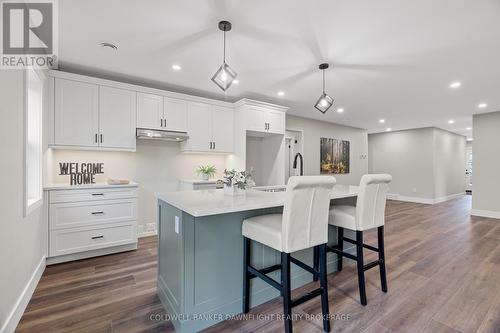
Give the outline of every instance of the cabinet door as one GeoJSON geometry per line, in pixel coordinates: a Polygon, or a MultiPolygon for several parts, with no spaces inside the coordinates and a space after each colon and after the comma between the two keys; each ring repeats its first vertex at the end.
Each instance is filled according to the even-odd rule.
{"type": "Polygon", "coordinates": [[[214,143],[214,151],[219,152],[234,152],[234,113],[232,109],[224,107],[215,106],[212,111],[212,140],[214,143]]]}
{"type": "Polygon", "coordinates": [[[187,131],[187,102],[182,100],[175,99],[164,97],[163,107],[164,129],[175,131],[183,132],[187,131]]]}
{"type": "Polygon", "coordinates": [[[54,136],[54,143],[57,145],[80,146],[88,146],[86,147],[98,146],[97,138],[98,132],[98,86],[93,84],[84,83],[70,80],[55,78],[55,85],[54,136]]]}
{"type": "Polygon", "coordinates": [[[158,129],[162,129],[163,121],[162,122],[163,112],[163,97],[158,95],[141,93],[137,93],[137,128],[158,129]]]}
{"type": "Polygon", "coordinates": [[[248,130],[256,131],[261,132],[266,132],[265,117],[265,111],[262,109],[254,107],[249,107],[248,109],[244,111],[246,114],[246,125],[248,130]]]}
{"type": "Polygon", "coordinates": [[[212,109],[211,105],[202,103],[192,102],[188,102],[188,131],[189,139],[182,143],[182,149],[189,151],[214,151],[210,149],[212,138],[212,109]]]}
{"type": "Polygon", "coordinates": [[[284,134],[284,113],[279,111],[267,111],[266,114],[266,118],[268,125],[268,132],[273,133],[280,134],[284,134]]]}
{"type": "Polygon", "coordinates": [[[136,125],[136,92],[127,90],[102,86],[100,87],[99,110],[99,125],[100,131],[99,143],[100,147],[110,148],[131,149],[135,149],[136,141],[135,133],[136,125]]]}

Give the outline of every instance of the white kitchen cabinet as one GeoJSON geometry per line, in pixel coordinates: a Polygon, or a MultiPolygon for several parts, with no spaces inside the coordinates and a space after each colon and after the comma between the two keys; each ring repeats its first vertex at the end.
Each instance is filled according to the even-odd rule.
{"type": "Polygon", "coordinates": [[[188,104],[186,101],[182,100],[164,97],[163,104],[163,125],[164,125],[163,129],[172,131],[185,132],[187,131],[187,127],[188,111],[187,113],[188,104]]]}
{"type": "Polygon", "coordinates": [[[233,152],[234,148],[234,111],[230,108],[224,107],[214,106],[212,110],[212,133],[213,151],[219,152],[223,152],[228,153],[233,152]]]}
{"type": "Polygon", "coordinates": [[[189,102],[188,105],[187,131],[189,136],[188,140],[182,143],[181,147],[183,151],[202,152],[212,152],[229,153],[233,151],[234,131],[234,111],[230,108],[210,105],[205,103],[189,102]]]}
{"type": "Polygon", "coordinates": [[[244,111],[246,116],[246,129],[254,132],[267,133],[280,134],[284,134],[284,121],[285,113],[281,111],[276,111],[271,109],[267,109],[262,107],[258,107],[250,106],[244,111]]]}
{"type": "Polygon", "coordinates": [[[98,126],[99,122],[98,109],[99,104],[98,100],[99,94],[99,85],[57,78],[54,83],[55,87],[54,98],[54,144],[64,146],[73,146],[94,147],[98,147],[98,126]]]}
{"type": "Polygon", "coordinates": [[[137,245],[137,184],[130,184],[121,186],[100,185],[90,186],[86,188],[70,187],[60,187],[46,188],[49,192],[48,213],[48,232],[49,236],[48,245],[48,264],[74,260],[112,253],[136,249],[137,245]]]}
{"type": "Polygon", "coordinates": [[[140,128],[186,132],[187,130],[187,102],[183,100],[151,94],[141,93],[137,93],[137,127],[140,128]]]}
{"type": "Polygon", "coordinates": [[[99,146],[105,148],[131,149],[134,150],[136,146],[136,139],[135,135],[136,125],[136,92],[128,90],[109,87],[101,86],[99,96],[99,146]]]}
{"type": "Polygon", "coordinates": [[[143,93],[137,93],[137,128],[155,129],[159,130],[163,128],[163,97],[158,95],[143,93]]]}
{"type": "Polygon", "coordinates": [[[193,102],[188,102],[188,126],[187,130],[189,137],[189,139],[181,144],[182,150],[185,151],[211,151],[212,145],[212,131],[211,126],[212,120],[211,105],[203,103],[193,102]]]}

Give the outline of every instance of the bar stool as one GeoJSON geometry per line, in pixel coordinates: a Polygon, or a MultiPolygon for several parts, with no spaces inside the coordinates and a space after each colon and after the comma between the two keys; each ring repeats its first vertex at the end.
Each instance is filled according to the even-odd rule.
{"type": "Polygon", "coordinates": [[[330,215],[329,224],[338,227],[338,242],[336,246],[327,248],[338,255],[337,270],[342,271],[342,258],[346,257],[356,261],[357,265],[359,291],[361,305],[367,305],[364,272],[379,265],[382,292],[387,292],[387,285],[385,263],[384,236],[384,230],[386,197],[388,185],[392,180],[392,176],[385,174],[371,174],[362,176],[360,184],[356,207],[344,205],[334,206],[330,209],[330,215]],[[378,237],[378,248],[363,243],[363,232],[377,227],[378,237]],[[373,251],[378,252],[379,259],[365,265],[363,259],[363,247],[373,251]],[[356,256],[343,251],[343,241],[356,245],[356,256]],[[344,228],[356,231],[356,241],[344,236],[344,228]]]}
{"type": "Polygon", "coordinates": [[[289,178],[285,194],[285,202],[282,214],[268,214],[245,219],[242,226],[242,231],[244,243],[244,264],[243,313],[249,312],[250,279],[258,277],[279,291],[283,299],[285,332],[292,332],[292,307],[303,303],[317,296],[321,296],[323,320],[323,327],[326,332],[330,331],[327,279],[326,257],[328,236],[328,218],[331,192],[336,181],[334,177],[328,176],[295,176],[289,178]],[[293,263],[320,279],[320,287],[294,300],[291,299],[291,288],[290,263],[293,263]],[[258,242],[281,252],[281,263],[273,266],[258,270],[251,265],[251,240],[258,242]],[[319,254],[319,270],[309,266],[290,255],[294,252],[308,248],[318,248],[319,254]],[[277,270],[281,270],[281,284],[266,275],[277,270]]]}

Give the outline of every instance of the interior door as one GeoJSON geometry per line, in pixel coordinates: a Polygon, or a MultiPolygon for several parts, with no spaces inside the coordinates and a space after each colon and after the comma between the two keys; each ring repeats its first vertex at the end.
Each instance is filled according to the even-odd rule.
{"type": "Polygon", "coordinates": [[[232,109],[226,107],[222,107],[214,106],[212,112],[212,140],[215,146],[213,150],[217,152],[234,152],[234,114],[232,109]]]}
{"type": "Polygon", "coordinates": [[[137,93],[137,128],[158,129],[162,129],[163,121],[163,97],[158,95],[142,93],[137,93]]]}
{"type": "Polygon", "coordinates": [[[173,131],[186,132],[187,130],[187,102],[183,100],[176,99],[170,98],[165,97],[163,104],[164,110],[163,108],[164,125],[165,123],[164,129],[173,131]]]}
{"type": "Polygon", "coordinates": [[[472,192],[472,185],[473,165],[473,156],[472,149],[467,149],[466,154],[466,175],[465,179],[466,181],[466,191],[471,192],[472,192]]]}
{"type": "Polygon", "coordinates": [[[55,145],[84,146],[92,147],[98,145],[97,137],[98,133],[98,98],[99,94],[98,85],[57,78],[55,80],[55,90],[54,141],[55,145]]]}
{"type": "Polygon", "coordinates": [[[211,147],[212,135],[212,106],[208,104],[195,102],[188,102],[188,131],[189,139],[183,143],[183,150],[196,151],[212,151],[211,147]]]}
{"type": "Polygon", "coordinates": [[[100,86],[99,111],[99,146],[107,148],[112,148],[135,149],[136,143],[135,131],[136,127],[136,92],[122,89],[100,86]]]}

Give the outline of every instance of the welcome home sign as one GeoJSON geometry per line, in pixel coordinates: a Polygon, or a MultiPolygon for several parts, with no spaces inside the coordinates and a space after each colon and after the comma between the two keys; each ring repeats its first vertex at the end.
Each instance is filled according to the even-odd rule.
{"type": "Polygon", "coordinates": [[[70,175],[70,185],[95,184],[95,174],[104,174],[104,163],[85,163],[63,162],[59,162],[60,171],[59,175],[70,175]]]}

